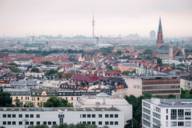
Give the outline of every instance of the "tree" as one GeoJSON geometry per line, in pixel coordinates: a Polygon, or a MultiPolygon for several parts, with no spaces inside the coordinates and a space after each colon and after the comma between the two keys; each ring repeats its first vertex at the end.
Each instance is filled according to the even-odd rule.
{"type": "Polygon", "coordinates": [[[39,68],[33,67],[31,70],[31,72],[39,73],[40,72],[39,68]]]}
{"type": "Polygon", "coordinates": [[[8,107],[12,106],[12,99],[9,93],[5,92],[0,92],[0,107],[8,107]]]}
{"type": "Polygon", "coordinates": [[[34,107],[33,103],[30,101],[29,101],[25,103],[24,106],[25,107],[34,107]]]}
{"type": "Polygon", "coordinates": [[[191,91],[187,90],[183,90],[182,88],[180,98],[187,99],[191,99],[192,98],[192,94],[191,91]]]}
{"type": "Polygon", "coordinates": [[[47,65],[53,65],[54,63],[50,61],[45,61],[43,62],[42,63],[42,64],[47,65]]]}
{"type": "Polygon", "coordinates": [[[9,69],[13,72],[16,73],[20,73],[21,71],[17,66],[13,65],[9,65],[9,69]]]}
{"type": "Polygon", "coordinates": [[[158,58],[157,59],[157,64],[161,66],[162,66],[162,59],[158,58]]]}
{"type": "Polygon", "coordinates": [[[57,97],[53,96],[55,97],[51,97],[44,103],[44,107],[72,107],[72,104],[67,101],[67,100],[57,97]]]}
{"type": "Polygon", "coordinates": [[[28,128],[50,128],[46,125],[38,125],[36,126],[32,126],[28,128]]]}
{"type": "Polygon", "coordinates": [[[133,124],[133,128],[136,128],[141,127],[141,123],[142,111],[142,99],[149,99],[153,96],[149,93],[144,93],[143,96],[138,97],[132,96],[134,95],[128,96],[126,96],[125,99],[132,105],[133,109],[133,118],[132,122],[133,124]]]}
{"type": "Polygon", "coordinates": [[[18,107],[22,107],[22,103],[19,99],[15,99],[15,106],[18,107]]]}

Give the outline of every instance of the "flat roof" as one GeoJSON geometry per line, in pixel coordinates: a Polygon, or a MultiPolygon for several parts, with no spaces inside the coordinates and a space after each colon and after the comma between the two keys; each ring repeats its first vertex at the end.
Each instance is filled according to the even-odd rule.
{"type": "Polygon", "coordinates": [[[30,112],[35,111],[120,111],[120,110],[114,107],[107,108],[93,107],[40,107],[42,108],[38,107],[40,108],[34,107],[28,107],[30,108],[24,107],[0,107],[0,111],[32,111],[30,112]]]}
{"type": "Polygon", "coordinates": [[[192,108],[192,99],[162,99],[156,98],[152,98],[150,99],[144,99],[144,101],[147,101],[158,106],[163,107],[188,107],[192,108]]]}

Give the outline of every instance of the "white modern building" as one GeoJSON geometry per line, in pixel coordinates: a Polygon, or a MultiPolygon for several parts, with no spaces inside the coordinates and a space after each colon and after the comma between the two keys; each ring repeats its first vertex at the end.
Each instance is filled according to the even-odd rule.
{"type": "Polygon", "coordinates": [[[153,98],[151,99],[144,99],[142,102],[142,128],[191,128],[192,126],[192,100],[190,99],[161,99],[153,98]]]}
{"type": "Polygon", "coordinates": [[[11,107],[13,108],[0,108],[0,127],[9,128],[30,128],[30,126],[39,125],[47,125],[51,128],[54,125],[59,125],[65,123],[70,124],[74,124],[81,123],[97,125],[100,128],[104,126],[108,126],[108,128],[124,128],[124,113],[118,109],[114,107],[106,108],[95,108],[91,107],[87,108],[17,108],[11,107]]]}
{"type": "MultiPolygon", "coordinates": [[[[100,93],[95,96],[82,96],[78,98],[80,99],[78,99],[76,104],[74,104],[74,106],[79,107],[90,107],[103,108],[107,108],[114,107],[118,109],[123,112],[123,117],[124,115],[123,120],[124,124],[130,125],[131,124],[132,116],[132,105],[129,104],[124,98],[125,97],[109,96],[108,95],[104,93],[100,93]]],[[[119,128],[118,126],[117,128],[119,128]]]]}

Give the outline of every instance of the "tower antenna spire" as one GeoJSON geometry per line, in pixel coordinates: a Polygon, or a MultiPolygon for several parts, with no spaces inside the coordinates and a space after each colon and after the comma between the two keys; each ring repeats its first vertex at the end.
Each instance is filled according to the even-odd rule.
{"type": "Polygon", "coordinates": [[[95,23],[94,14],[92,14],[92,37],[95,38],[95,23]]]}

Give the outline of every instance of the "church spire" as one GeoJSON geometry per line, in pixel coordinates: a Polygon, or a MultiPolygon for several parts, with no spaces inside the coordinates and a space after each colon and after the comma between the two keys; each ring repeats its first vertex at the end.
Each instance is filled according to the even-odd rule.
{"type": "Polygon", "coordinates": [[[159,23],[158,30],[157,39],[157,43],[156,41],[157,48],[160,48],[163,44],[163,33],[162,29],[161,18],[159,18],[159,23]]]}

